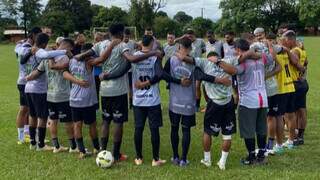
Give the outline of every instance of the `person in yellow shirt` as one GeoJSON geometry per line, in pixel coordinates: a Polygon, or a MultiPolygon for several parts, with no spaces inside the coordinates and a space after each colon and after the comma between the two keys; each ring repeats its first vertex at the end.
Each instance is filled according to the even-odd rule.
{"type": "Polygon", "coordinates": [[[306,71],[308,62],[307,61],[307,55],[305,50],[304,49],[303,43],[297,41],[295,46],[292,50],[293,53],[298,57],[299,61],[299,65],[303,67],[305,69],[300,70],[296,67],[292,67],[294,70],[295,74],[294,79],[293,78],[296,91],[296,100],[295,104],[296,108],[297,122],[298,135],[296,140],[298,145],[300,145],[304,144],[304,132],[306,125],[307,120],[306,103],[306,96],[309,88],[308,83],[306,79],[306,71]]]}
{"type": "Polygon", "coordinates": [[[275,77],[277,77],[279,92],[280,99],[279,110],[281,115],[285,115],[288,121],[289,135],[288,140],[284,143],[284,147],[290,149],[294,148],[294,140],[296,137],[295,128],[296,130],[296,108],[295,103],[296,105],[296,95],[295,91],[296,91],[294,84],[294,80],[296,79],[296,71],[304,71],[304,67],[299,64],[299,60],[297,55],[291,49],[295,48],[296,42],[296,36],[294,31],[286,31],[282,36],[280,42],[282,46],[282,51],[277,56],[279,63],[282,67],[282,71],[275,77]]]}

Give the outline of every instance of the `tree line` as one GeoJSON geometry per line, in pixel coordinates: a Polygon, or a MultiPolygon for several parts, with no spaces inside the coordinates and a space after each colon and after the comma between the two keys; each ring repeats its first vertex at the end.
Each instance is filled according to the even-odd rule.
{"type": "Polygon", "coordinates": [[[76,31],[80,32],[89,31],[93,27],[106,27],[115,22],[119,22],[129,26],[135,26],[140,36],[143,32],[144,28],[148,27],[152,27],[156,35],[161,38],[165,37],[167,32],[173,32],[180,36],[186,28],[193,28],[199,37],[202,37],[208,29],[214,30],[218,34],[228,31],[233,31],[237,33],[252,31],[255,27],[259,26],[274,32],[284,23],[288,23],[295,27],[298,31],[303,32],[307,26],[313,28],[317,31],[320,24],[320,0],[221,0],[219,6],[222,11],[222,16],[217,22],[201,17],[194,18],[182,11],[177,12],[172,19],[161,9],[167,5],[167,0],[128,0],[129,10],[124,10],[115,6],[110,7],[110,8],[93,4],[88,0],[49,0],[45,6],[41,5],[40,0],[0,0],[0,27],[1,35],[5,28],[17,26],[29,28],[35,26],[47,26],[53,29],[55,35],[67,35],[76,31]]]}

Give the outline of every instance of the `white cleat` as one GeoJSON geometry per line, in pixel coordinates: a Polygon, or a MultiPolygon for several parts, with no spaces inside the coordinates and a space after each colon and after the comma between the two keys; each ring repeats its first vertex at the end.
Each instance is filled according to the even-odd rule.
{"type": "Polygon", "coordinates": [[[225,169],[225,164],[220,163],[220,160],[217,164],[217,166],[218,166],[220,170],[225,170],[226,168],[225,169]]]}
{"type": "Polygon", "coordinates": [[[207,161],[203,159],[202,158],[201,163],[207,167],[211,167],[212,164],[211,161],[207,161]]]}

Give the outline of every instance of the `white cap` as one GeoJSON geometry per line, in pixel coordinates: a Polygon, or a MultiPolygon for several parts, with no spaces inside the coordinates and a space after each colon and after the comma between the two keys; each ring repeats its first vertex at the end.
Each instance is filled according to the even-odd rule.
{"type": "Polygon", "coordinates": [[[62,43],[61,42],[64,38],[65,37],[57,37],[56,42],[58,44],[62,43]]]}
{"type": "Polygon", "coordinates": [[[254,35],[258,34],[259,33],[264,33],[265,32],[263,28],[259,27],[254,30],[254,35]]]}

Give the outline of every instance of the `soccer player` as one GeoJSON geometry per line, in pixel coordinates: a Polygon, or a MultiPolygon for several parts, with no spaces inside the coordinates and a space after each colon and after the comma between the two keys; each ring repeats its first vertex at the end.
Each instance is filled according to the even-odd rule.
{"type": "MultiPolygon", "coordinates": [[[[124,75],[118,78],[109,80],[102,80],[100,87],[100,93],[102,97],[102,108],[103,112],[102,116],[103,120],[102,128],[101,143],[101,150],[106,150],[109,138],[110,125],[112,121],[114,122],[113,141],[113,155],[116,161],[123,161],[127,159],[126,155],[120,153],[120,149],[122,141],[123,128],[123,124],[128,121],[128,100],[127,96],[128,90],[128,81],[127,72],[124,75]]],[[[125,28],[123,24],[112,24],[109,29],[111,36],[112,41],[118,42],[104,50],[97,59],[94,60],[95,63],[103,63],[102,70],[103,68],[102,76],[107,75],[117,70],[121,69],[125,69],[128,67],[128,63],[133,62],[137,62],[147,58],[158,54],[158,52],[154,51],[147,53],[144,55],[138,55],[134,56],[129,53],[129,49],[123,41],[123,36],[125,28]]],[[[91,56],[96,54],[96,51],[93,49],[81,54],[76,58],[81,59],[81,57],[91,56]]]]}
{"type": "MultiPolygon", "coordinates": [[[[135,123],[135,130],[134,139],[136,150],[136,155],[135,164],[140,165],[143,163],[142,146],[143,133],[146,120],[148,117],[151,136],[152,147],[153,157],[152,166],[159,166],[165,163],[165,160],[161,160],[159,156],[160,146],[160,136],[159,129],[162,125],[162,114],[160,98],[160,92],[158,83],[161,79],[162,75],[162,69],[161,60],[156,56],[151,56],[142,61],[136,63],[132,63],[132,73],[134,86],[133,89],[133,107],[135,123]]],[[[144,35],[142,41],[142,50],[135,53],[135,55],[142,55],[151,51],[154,43],[154,38],[150,35],[144,35]]]]}
{"type": "Polygon", "coordinates": [[[165,61],[172,57],[177,51],[179,47],[180,46],[176,43],[175,42],[175,34],[171,32],[168,32],[167,35],[167,41],[164,45],[164,48],[163,48],[165,55],[164,57],[165,61]]]}
{"type": "Polygon", "coordinates": [[[216,52],[219,56],[220,58],[224,57],[223,44],[223,42],[219,40],[216,39],[215,36],[214,32],[210,30],[206,32],[206,34],[208,42],[206,42],[206,51],[207,55],[206,53],[207,56],[209,52],[216,52]]]}
{"type": "MultiPolygon", "coordinates": [[[[32,77],[30,76],[27,78],[30,80],[36,79],[42,72],[46,72],[48,83],[47,100],[49,115],[49,128],[54,149],[53,148],[53,153],[57,153],[69,150],[69,153],[76,152],[76,143],[74,137],[73,128],[73,124],[71,116],[71,111],[69,103],[70,89],[70,85],[69,81],[65,80],[63,76],[63,70],[68,67],[69,63],[69,57],[65,55],[61,55],[47,61],[41,61],[41,62],[36,71],[32,73],[32,77]],[[59,121],[65,124],[65,128],[69,139],[70,148],[67,148],[60,145],[58,138],[58,121],[59,121]]],[[[71,51],[74,45],[73,40],[67,39],[63,39],[59,44],[58,50],[64,50],[71,51]]]]}
{"type": "Polygon", "coordinates": [[[158,50],[162,51],[162,47],[160,42],[158,41],[154,35],[152,28],[148,27],[145,29],[144,35],[149,35],[153,36],[154,41],[153,42],[152,50],[158,50]]]}
{"type": "Polygon", "coordinates": [[[224,36],[225,40],[225,42],[223,44],[223,50],[224,54],[223,58],[234,58],[236,56],[235,43],[234,39],[235,37],[235,33],[230,31],[231,32],[226,32],[224,36]]]}
{"type": "Polygon", "coordinates": [[[28,59],[27,66],[31,67],[32,70],[36,70],[42,73],[37,79],[31,80],[34,72],[27,75],[26,79],[28,82],[26,83],[25,90],[30,113],[29,112],[30,138],[31,139],[30,146],[31,150],[35,149],[38,151],[49,150],[53,150],[52,147],[46,146],[44,141],[46,134],[46,126],[48,114],[47,99],[47,78],[45,73],[39,68],[39,64],[44,60],[67,54],[67,50],[62,50],[46,51],[45,49],[47,46],[49,39],[48,35],[44,33],[37,34],[35,45],[32,49],[32,55],[25,59],[28,59]],[[37,145],[36,138],[36,127],[38,130],[38,143],[37,145]]]}
{"type": "MultiPolygon", "coordinates": [[[[240,132],[240,136],[244,139],[247,150],[249,155],[245,158],[241,160],[242,164],[246,165],[250,165],[255,163],[264,164],[266,163],[265,158],[265,152],[267,129],[267,125],[266,121],[267,115],[267,96],[265,88],[265,65],[269,65],[273,62],[273,58],[269,55],[263,54],[259,60],[248,59],[236,66],[231,65],[222,61],[215,59],[209,59],[217,64],[221,68],[226,72],[231,75],[236,75],[239,83],[239,107],[238,111],[240,132]],[[257,136],[257,142],[259,150],[257,157],[255,151],[255,136],[257,136]]],[[[248,51],[250,47],[249,43],[246,40],[240,39],[235,42],[235,49],[238,55],[242,55],[248,51]]]]}
{"type": "Polygon", "coordinates": [[[276,58],[275,48],[279,48],[279,46],[276,46],[272,43],[273,39],[267,40],[265,34],[264,28],[257,28],[253,31],[257,41],[250,45],[250,49],[260,53],[265,53],[269,54],[270,53],[275,61],[268,66],[266,66],[266,79],[265,83],[268,100],[268,113],[267,117],[268,129],[268,136],[269,134],[268,142],[266,148],[268,154],[274,155],[274,153],[279,154],[283,153],[283,149],[282,145],[283,141],[283,121],[279,113],[279,105],[278,90],[278,86],[277,81],[275,75],[281,71],[281,67],[276,58]],[[277,142],[275,147],[274,144],[275,138],[277,142]]]}
{"type": "MultiPolygon", "coordinates": [[[[295,32],[294,32],[290,30],[286,32],[282,35],[285,37],[285,41],[284,45],[289,48],[291,52],[295,55],[296,59],[296,62],[291,62],[289,65],[289,71],[290,69],[292,79],[294,83],[295,89],[295,103],[296,117],[296,121],[297,123],[302,122],[303,125],[306,120],[306,96],[308,89],[308,85],[307,81],[303,78],[302,77],[305,71],[305,63],[306,59],[303,55],[303,52],[301,48],[297,45],[296,36],[295,32]]],[[[304,130],[303,126],[302,128],[298,130],[299,132],[298,133],[300,137],[300,141],[299,142],[296,136],[295,137],[294,141],[295,145],[303,144],[303,138],[301,138],[302,135],[304,131],[304,130]]],[[[294,128],[298,129],[298,124],[296,124],[294,128]]]]}
{"type": "MultiPolygon", "coordinates": [[[[63,71],[63,77],[68,80],[72,83],[70,94],[70,104],[72,115],[72,119],[74,122],[74,135],[78,149],[80,153],[78,158],[82,159],[92,154],[85,149],[83,140],[83,136],[82,129],[83,123],[89,126],[89,133],[94,147],[93,154],[97,154],[100,149],[100,145],[99,142],[97,129],[96,124],[96,104],[98,103],[96,94],[94,77],[92,71],[93,71],[93,67],[88,59],[82,59],[79,61],[74,58],[70,60],[69,67],[68,71],[63,71]]],[[[82,48],[81,52],[84,52],[92,48],[92,44],[85,44],[82,48]]]]}
{"type": "Polygon", "coordinates": [[[32,71],[30,70],[32,69],[27,69],[27,67],[26,62],[22,62],[22,56],[24,56],[30,52],[30,50],[34,43],[36,38],[37,34],[41,33],[41,29],[39,27],[35,27],[29,31],[28,38],[26,41],[18,43],[15,48],[15,52],[17,55],[19,62],[19,74],[17,82],[17,86],[19,91],[20,97],[20,108],[18,114],[17,113],[16,125],[18,129],[18,144],[22,144],[31,140],[29,138],[28,111],[29,111],[25,92],[25,86],[27,82],[26,83],[25,76],[32,71]]]}
{"type": "Polygon", "coordinates": [[[81,53],[81,49],[82,47],[86,42],[86,38],[84,34],[81,33],[77,34],[77,35],[75,39],[75,47],[73,49],[72,54],[75,55],[79,54],[81,53]]]}

